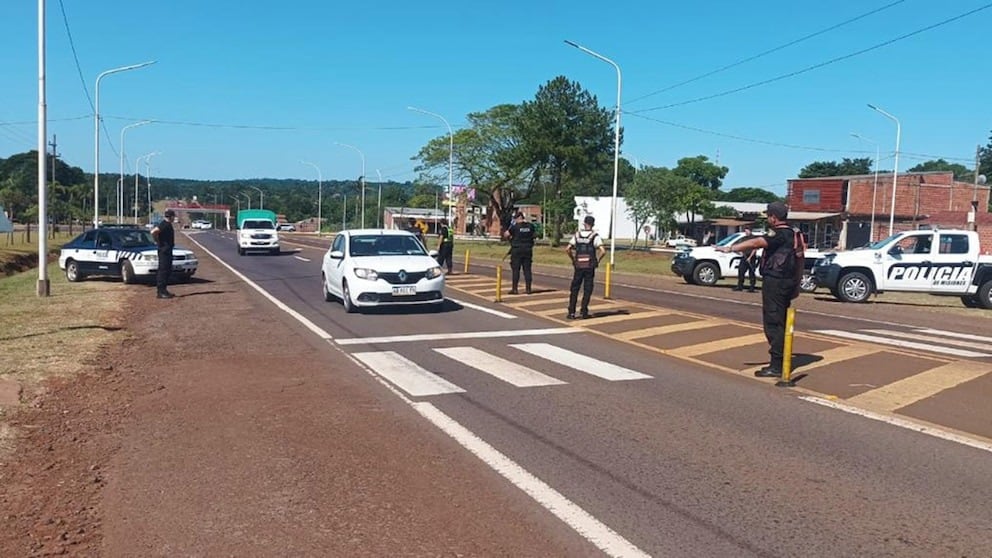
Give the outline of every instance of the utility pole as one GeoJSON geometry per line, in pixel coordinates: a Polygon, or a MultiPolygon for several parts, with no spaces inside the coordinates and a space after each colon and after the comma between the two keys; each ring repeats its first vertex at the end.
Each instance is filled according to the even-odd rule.
{"type": "Polygon", "coordinates": [[[980,180],[980,167],[981,145],[977,145],[976,150],[974,176],[974,184],[972,206],[970,223],[969,224],[969,230],[973,231],[977,231],[978,199],[978,188],[980,180]]]}
{"type": "Polygon", "coordinates": [[[51,157],[52,155],[51,168],[51,173],[49,178],[51,183],[53,183],[56,181],[56,177],[55,173],[56,169],[56,160],[60,155],[57,151],[57,136],[53,134],[53,139],[48,145],[52,148],[51,157]]]}

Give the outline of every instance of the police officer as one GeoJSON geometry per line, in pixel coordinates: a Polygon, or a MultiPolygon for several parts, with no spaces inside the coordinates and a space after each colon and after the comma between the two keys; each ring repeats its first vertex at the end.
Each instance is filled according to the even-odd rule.
{"type": "Polygon", "coordinates": [[[425,239],[423,234],[423,230],[419,227],[415,218],[411,217],[408,220],[408,225],[405,230],[410,233],[417,237],[420,242],[426,246],[425,239]]]}
{"type": "Polygon", "coordinates": [[[172,272],[173,250],[175,242],[175,236],[173,224],[175,213],[172,209],[167,209],[164,213],[164,219],[155,226],[151,232],[156,241],[158,254],[157,285],[157,299],[169,299],[175,296],[166,289],[172,272]]]}
{"type": "Polygon", "coordinates": [[[535,232],[533,224],[526,222],[523,213],[519,211],[515,215],[516,220],[504,233],[504,238],[509,239],[511,246],[510,250],[512,278],[512,288],[509,294],[518,294],[518,288],[521,269],[524,275],[526,294],[532,294],[532,260],[535,232]]]}
{"type": "Polygon", "coordinates": [[[760,248],[764,250],[759,267],[762,277],[762,312],[764,333],[769,344],[770,361],[768,365],[754,373],[759,377],[780,377],[782,373],[785,333],[786,315],[792,299],[798,294],[798,282],[796,278],[795,232],[787,223],[788,208],[783,202],[773,202],[767,205],[767,217],[770,228],[764,236],[760,236],[737,243],[730,247],[724,246],[716,248],[722,252],[743,252],[760,248]]]}
{"type": "Polygon", "coordinates": [[[452,274],[453,260],[453,248],[454,234],[453,230],[448,224],[447,220],[442,219],[440,229],[438,233],[439,242],[438,249],[438,264],[441,266],[446,266],[448,274],[452,274]]]}
{"type": "Polygon", "coordinates": [[[580,309],[582,319],[589,319],[589,304],[594,287],[595,271],[598,264],[606,252],[601,238],[593,229],[595,218],[591,215],[586,215],[583,221],[583,229],[578,231],[574,234],[566,248],[566,252],[573,263],[574,270],[570,290],[567,319],[574,320],[580,286],[583,291],[580,309]]]}
{"type": "MultiPolygon", "coordinates": [[[[737,286],[732,290],[741,292],[744,288],[745,274],[749,275],[750,285],[749,292],[755,292],[756,278],[755,274],[757,266],[756,255],[756,250],[752,249],[741,251],[741,256],[738,268],[738,281],[737,286]]],[[[743,231],[745,235],[741,242],[753,238],[750,227],[746,227],[743,231]]]]}

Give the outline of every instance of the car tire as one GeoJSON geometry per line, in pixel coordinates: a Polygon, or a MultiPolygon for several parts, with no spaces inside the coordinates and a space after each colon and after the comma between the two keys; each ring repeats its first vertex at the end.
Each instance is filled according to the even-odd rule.
{"type": "Polygon", "coordinates": [[[238,250],[239,257],[240,256],[244,256],[246,251],[245,250],[245,249],[239,247],[238,250]]]}
{"type": "Polygon", "coordinates": [[[838,283],[837,290],[838,297],[841,301],[858,303],[865,302],[870,296],[873,290],[871,281],[865,273],[857,272],[849,272],[842,276],[838,283]]]}
{"type": "Polygon", "coordinates": [[[321,278],[321,282],[323,294],[324,302],[330,302],[334,300],[334,296],[327,287],[326,277],[322,274],[321,278]]]}
{"type": "Polygon", "coordinates": [[[346,281],[342,281],[342,297],[341,295],[342,304],[346,312],[347,313],[355,313],[357,310],[357,308],[352,301],[351,298],[350,290],[346,281]]]}
{"type": "Polygon", "coordinates": [[[81,281],[84,277],[83,273],[80,272],[79,267],[77,262],[73,260],[68,260],[66,263],[66,267],[65,271],[66,277],[69,282],[76,282],[81,281]]]}
{"type": "Polygon", "coordinates": [[[970,308],[980,308],[981,306],[980,300],[979,300],[977,295],[965,295],[960,298],[964,306],[970,308]]]}
{"type": "Polygon", "coordinates": [[[121,275],[123,283],[128,284],[134,284],[136,281],[136,276],[132,264],[126,260],[121,263],[121,275]]]}
{"type": "Polygon", "coordinates": [[[818,286],[815,279],[811,273],[804,273],[801,278],[799,287],[802,292],[808,293],[815,292],[818,286]]]}
{"type": "Polygon", "coordinates": [[[692,274],[693,282],[696,284],[706,286],[714,286],[720,278],[720,270],[718,266],[711,262],[704,262],[697,265],[693,270],[692,274]]]}
{"type": "Polygon", "coordinates": [[[270,250],[270,255],[278,256],[280,253],[280,248],[277,248],[270,250]]]}
{"type": "Polygon", "coordinates": [[[692,274],[687,274],[682,276],[682,277],[685,282],[686,283],[691,285],[695,284],[693,279],[692,274]]]}
{"type": "Polygon", "coordinates": [[[991,279],[984,282],[979,288],[975,296],[980,307],[987,309],[992,309],[992,279],[991,279]]]}

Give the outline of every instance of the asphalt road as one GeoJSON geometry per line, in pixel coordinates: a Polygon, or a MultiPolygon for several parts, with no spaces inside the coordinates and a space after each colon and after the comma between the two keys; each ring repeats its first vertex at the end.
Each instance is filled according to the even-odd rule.
{"type": "MultiPolygon", "coordinates": [[[[763,342],[758,339],[756,298],[723,292],[684,294],[680,287],[652,288],[617,280],[613,302],[598,303],[588,323],[565,322],[561,271],[538,275],[540,293],[495,304],[490,270],[480,265],[476,274],[451,276],[444,311],[388,310],[346,315],[339,303],[323,301],[319,282],[321,258],[329,240],[288,240],[281,256],[238,256],[231,232],[205,231],[189,235],[201,259],[212,254],[287,307],[352,358],[318,365],[336,373],[373,373],[383,398],[400,397],[411,404],[410,420],[429,420],[506,478],[506,490],[521,490],[607,554],[669,556],[981,556],[992,547],[992,482],[992,446],[978,436],[955,442],[951,427],[944,438],[826,406],[832,403],[881,401],[882,418],[892,418],[882,381],[872,379],[882,368],[899,369],[886,385],[915,386],[914,378],[931,370],[955,370],[964,386],[985,378],[979,371],[989,360],[978,347],[919,340],[921,347],[885,345],[880,352],[867,350],[863,341],[840,338],[821,331],[897,330],[914,336],[929,328],[948,332],[947,319],[910,309],[895,309],[889,314],[857,308],[844,318],[834,303],[812,300],[797,337],[803,378],[798,389],[780,389],[748,373],[762,361],[763,342]],[[973,356],[934,351],[937,345],[973,351],[973,356]]],[[[988,421],[986,405],[960,420],[988,421]]],[[[929,396],[911,402],[916,405],[934,405],[929,396]]],[[[956,333],[970,333],[966,323],[956,333]]]]}

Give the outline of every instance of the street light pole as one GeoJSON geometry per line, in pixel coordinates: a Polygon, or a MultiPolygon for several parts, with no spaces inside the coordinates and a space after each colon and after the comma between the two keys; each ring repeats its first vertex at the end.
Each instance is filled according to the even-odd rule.
{"type": "Polygon", "coordinates": [[[361,158],[362,164],[362,173],[360,182],[361,194],[361,219],[360,217],[361,228],[365,229],[365,180],[366,166],[365,155],[361,150],[354,146],[338,142],[335,142],[335,145],[343,146],[354,150],[358,152],[361,158]]]}
{"type": "Polygon", "coordinates": [[[382,228],[381,220],[382,216],[381,202],[382,200],[382,176],[380,170],[376,169],[378,180],[377,208],[377,228],[382,228]]]}
{"type": "Polygon", "coordinates": [[[264,209],[264,193],[260,188],[252,186],[247,186],[259,192],[260,196],[259,207],[259,209],[264,209]]]}
{"type": "Polygon", "coordinates": [[[100,82],[105,77],[112,74],[141,68],[155,63],[157,61],[149,61],[143,63],[111,69],[103,72],[99,74],[96,80],[95,91],[94,116],[94,219],[93,223],[95,228],[98,224],[99,220],[99,176],[100,118],[99,114],[100,88],[100,82]]]}
{"type": "Polygon", "coordinates": [[[39,78],[38,95],[38,152],[37,175],[38,179],[39,225],[38,235],[39,239],[38,248],[38,279],[36,285],[36,295],[40,297],[50,297],[50,284],[47,274],[47,236],[48,232],[47,223],[47,120],[47,99],[46,76],[47,59],[46,54],[45,14],[46,10],[45,0],[38,0],[38,74],[39,78]]]}
{"type": "Polygon", "coordinates": [[[452,226],[451,213],[453,178],[453,134],[451,126],[445,118],[439,114],[411,106],[406,107],[410,110],[433,116],[439,119],[444,123],[448,130],[449,136],[449,160],[448,164],[449,170],[449,176],[447,194],[448,200],[447,221],[449,227],[452,226]]]}
{"type": "MultiPolygon", "coordinates": [[[[138,122],[123,126],[120,134],[121,138],[120,147],[121,145],[120,160],[120,177],[118,195],[118,214],[117,221],[122,223],[123,219],[124,178],[125,171],[124,164],[126,151],[125,146],[126,131],[131,128],[146,125],[152,123],[151,119],[138,122]]],[[[137,187],[135,190],[135,204],[137,203],[137,187]]],[[[135,205],[135,221],[136,223],[136,218],[137,210],[135,205]]],[[[134,172],[137,174],[137,168],[134,172]]],[[[137,176],[135,180],[137,181],[137,176]]]]}
{"type": "Polygon", "coordinates": [[[611,241],[610,250],[610,268],[614,266],[615,243],[616,231],[616,213],[618,189],[618,179],[620,136],[621,108],[622,74],[619,65],[610,59],[585,47],[571,41],[565,39],[565,43],[578,49],[613,66],[617,74],[617,103],[615,119],[614,142],[614,162],[613,187],[611,207],[610,230],[610,237],[611,241]]]}
{"type": "Polygon", "coordinates": [[[239,194],[245,196],[247,200],[248,210],[251,210],[251,199],[250,194],[243,192],[239,194]]]}
{"type": "Polygon", "coordinates": [[[894,219],[896,203],[895,201],[897,185],[899,156],[901,135],[901,125],[898,119],[891,114],[872,104],[868,104],[868,107],[872,109],[895,122],[897,127],[894,161],[893,179],[891,197],[890,221],[889,228],[889,237],[894,233],[894,219]]]}
{"type": "Polygon", "coordinates": [[[315,164],[311,162],[301,160],[300,163],[312,166],[317,171],[318,177],[318,200],[317,207],[318,211],[317,234],[320,237],[322,225],[322,176],[321,169],[315,164]]]}
{"type": "Polygon", "coordinates": [[[147,199],[149,215],[149,223],[151,222],[153,213],[152,208],[151,185],[151,177],[150,179],[151,169],[150,164],[151,158],[162,153],[160,152],[154,152],[149,154],[148,154],[145,160],[146,170],[146,177],[147,199]]]}
{"type": "Polygon", "coordinates": [[[852,132],[851,135],[856,138],[874,144],[876,147],[876,157],[874,163],[874,173],[872,203],[870,227],[870,234],[869,243],[874,242],[874,234],[876,211],[876,199],[878,179],[879,162],[880,152],[880,145],[875,141],[856,133],[852,132]]]}

